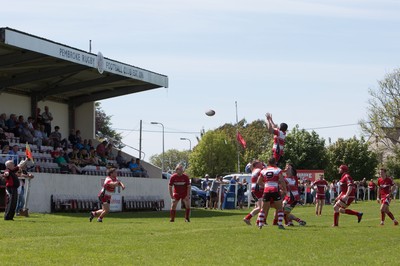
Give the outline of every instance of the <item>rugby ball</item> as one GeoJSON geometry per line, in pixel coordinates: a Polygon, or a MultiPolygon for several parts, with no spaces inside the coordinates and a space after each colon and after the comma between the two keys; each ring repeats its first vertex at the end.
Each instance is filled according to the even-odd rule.
{"type": "Polygon", "coordinates": [[[211,109],[209,110],[208,110],[204,113],[208,116],[214,116],[215,115],[215,111],[211,109]]]}

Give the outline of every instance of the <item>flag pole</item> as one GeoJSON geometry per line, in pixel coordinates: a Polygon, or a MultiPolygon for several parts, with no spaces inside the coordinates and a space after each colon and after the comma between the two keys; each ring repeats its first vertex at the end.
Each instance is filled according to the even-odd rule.
{"type": "MultiPolygon", "coordinates": [[[[240,160],[239,145],[238,141],[236,141],[237,155],[238,164],[237,165],[237,169],[238,169],[237,173],[240,173],[240,160]]],[[[239,133],[238,117],[237,102],[238,101],[235,101],[236,117],[236,139],[239,133]]]]}

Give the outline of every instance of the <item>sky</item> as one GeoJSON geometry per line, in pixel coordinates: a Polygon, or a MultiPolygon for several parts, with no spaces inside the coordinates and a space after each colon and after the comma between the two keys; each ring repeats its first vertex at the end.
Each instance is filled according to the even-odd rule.
{"type": "Polygon", "coordinates": [[[265,112],[271,112],[275,123],[287,122],[289,129],[296,125],[309,131],[314,130],[320,137],[333,142],[340,138],[360,137],[362,133],[357,123],[362,119],[367,119],[369,91],[378,89],[378,81],[400,66],[400,15],[400,1],[392,0],[250,0],[246,1],[224,0],[179,0],[113,1],[93,0],[79,1],[21,0],[7,2],[0,10],[0,27],[8,27],[87,51],[91,40],[93,53],[101,52],[105,57],[168,76],[169,88],[162,88],[101,101],[102,110],[111,117],[112,128],[121,133],[124,143],[128,145],[124,150],[137,157],[141,138],[142,159],[149,160],[150,156],[162,153],[162,126],[150,123],[155,121],[164,125],[164,150],[175,149],[182,151],[195,146],[201,130],[213,130],[226,123],[236,123],[236,112],[239,120],[244,119],[249,123],[258,119],[265,119],[265,112]],[[211,117],[204,115],[210,108],[217,113],[211,117]],[[140,139],[140,124],[142,120],[142,130],[140,139]]]}

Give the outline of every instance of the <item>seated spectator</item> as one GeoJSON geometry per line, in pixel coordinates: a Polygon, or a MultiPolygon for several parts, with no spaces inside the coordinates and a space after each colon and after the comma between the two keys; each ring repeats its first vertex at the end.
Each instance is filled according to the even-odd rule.
{"type": "Polygon", "coordinates": [[[62,139],[62,136],[60,132],[59,131],[60,127],[55,125],[54,130],[50,135],[49,138],[51,141],[53,145],[54,149],[56,149],[60,147],[65,147],[67,143],[67,141],[66,139],[62,139]]]}
{"type": "Polygon", "coordinates": [[[87,165],[91,164],[91,162],[92,162],[89,154],[86,149],[82,148],[81,150],[80,148],[78,155],[79,160],[79,164],[82,168],[83,167],[87,165]]]}
{"type": "Polygon", "coordinates": [[[19,147],[18,145],[14,145],[11,150],[10,150],[8,154],[9,154],[9,155],[7,159],[8,160],[12,160],[16,166],[17,164],[18,166],[18,153],[19,147]]]}
{"type": "Polygon", "coordinates": [[[122,156],[122,152],[120,149],[117,153],[116,160],[117,163],[119,168],[127,168],[128,165],[127,164],[126,159],[122,156]]]}
{"type": "Polygon", "coordinates": [[[72,151],[68,154],[69,162],[70,163],[72,163],[76,165],[80,165],[79,153],[79,149],[75,146],[74,146],[72,151]]]}
{"type": "Polygon", "coordinates": [[[107,142],[108,141],[103,141],[103,142],[97,145],[96,149],[96,153],[97,155],[104,164],[108,163],[107,162],[106,148],[107,142]]]}
{"type": "Polygon", "coordinates": [[[113,146],[110,142],[106,147],[106,154],[107,160],[114,160],[115,158],[115,156],[113,152],[113,146]]]}
{"type": "Polygon", "coordinates": [[[29,126],[28,122],[24,122],[22,125],[22,129],[20,129],[20,142],[23,143],[28,142],[29,144],[33,144],[34,142],[34,137],[29,126]]]}
{"type": "Polygon", "coordinates": [[[7,132],[8,130],[8,128],[6,124],[6,120],[7,120],[5,112],[4,114],[3,112],[0,116],[0,128],[4,129],[3,130],[7,132]]]}
{"type": "Polygon", "coordinates": [[[75,135],[75,131],[76,130],[72,129],[71,128],[70,133],[68,137],[68,140],[72,147],[76,146],[77,142],[76,133],[75,135]]]}
{"type": "Polygon", "coordinates": [[[10,150],[8,149],[10,149],[8,145],[5,145],[1,151],[0,158],[0,170],[4,170],[6,169],[5,164],[5,163],[8,159],[9,154],[8,156],[10,150]]]}
{"type": "Polygon", "coordinates": [[[78,166],[72,163],[68,163],[63,156],[62,157],[59,151],[56,151],[53,153],[54,157],[54,162],[56,162],[60,167],[62,172],[67,171],[70,173],[74,174],[81,173],[81,168],[78,166]]]}
{"type": "Polygon", "coordinates": [[[3,128],[0,127],[0,147],[4,147],[5,145],[9,145],[9,140],[8,142],[7,137],[4,132],[3,128]]]}
{"type": "Polygon", "coordinates": [[[98,157],[95,149],[93,148],[95,147],[91,147],[90,150],[89,154],[90,156],[90,160],[91,164],[96,165],[96,166],[100,165],[100,161],[99,157],[98,157]]]}
{"type": "Polygon", "coordinates": [[[75,134],[76,138],[76,142],[82,144],[83,146],[83,140],[82,139],[80,130],[76,130],[75,134]]]}
{"type": "Polygon", "coordinates": [[[16,126],[18,133],[14,133],[19,137],[20,137],[22,133],[24,126],[25,121],[23,115],[19,115],[17,122],[16,121],[16,126]]]}
{"type": "Polygon", "coordinates": [[[45,131],[45,127],[44,125],[40,125],[39,127],[42,141],[42,144],[45,146],[53,146],[53,144],[49,138],[46,132],[45,131]]]}
{"type": "Polygon", "coordinates": [[[132,172],[134,177],[148,177],[147,171],[144,169],[140,162],[140,159],[138,158],[132,158],[128,166],[128,167],[132,172]]]}
{"type": "MultiPolygon", "coordinates": [[[[6,125],[8,129],[8,132],[14,133],[15,136],[17,136],[18,132],[17,123],[17,119],[15,114],[10,114],[9,118],[10,119],[6,120],[6,125]]],[[[19,134],[18,136],[19,137],[19,134]]]]}
{"type": "Polygon", "coordinates": [[[27,121],[28,125],[28,127],[31,131],[32,134],[34,130],[34,121],[33,117],[29,116],[27,121]]]}

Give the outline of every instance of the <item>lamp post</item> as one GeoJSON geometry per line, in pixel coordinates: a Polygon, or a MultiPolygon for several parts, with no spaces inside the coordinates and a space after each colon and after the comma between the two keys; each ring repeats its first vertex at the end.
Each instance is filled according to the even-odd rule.
{"type": "Polygon", "coordinates": [[[151,122],[151,124],[158,124],[162,126],[162,164],[161,168],[163,174],[164,171],[164,125],[162,123],[158,122],[151,122]]]}
{"type": "Polygon", "coordinates": [[[180,138],[180,140],[188,140],[189,142],[190,147],[189,151],[191,151],[191,140],[187,138],[180,138]]]}

